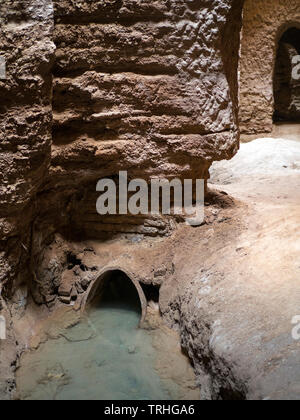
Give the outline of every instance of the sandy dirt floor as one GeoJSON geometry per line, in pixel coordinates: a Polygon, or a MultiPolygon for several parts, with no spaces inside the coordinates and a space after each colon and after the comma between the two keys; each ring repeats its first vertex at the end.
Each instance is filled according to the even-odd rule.
{"type": "Polygon", "coordinates": [[[236,258],[230,260],[231,269],[236,277],[234,281],[236,287],[240,289],[236,295],[244,309],[240,307],[241,320],[236,330],[240,331],[245,325],[244,348],[245,355],[249,354],[252,339],[255,349],[257,345],[257,354],[250,354],[248,360],[254,362],[252,367],[248,364],[249,372],[257,371],[249,384],[252,397],[277,398],[300,398],[300,341],[296,342],[291,336],[292,320],[295,316],[300,314],[300,143],[282,139],[268,139],[257,139],[249,144],[242,144],[240,152],[232,161],[216,163],[212,170],[212,183],[219,189],[226,191],[230,196],[246,205],[248,209],[245,219],[246,228],[241,231],[236,249],[236,258]],[[259,359],[263,353],[265,361],[262,366],[259,359]],[[260,364],[263,370],[256,369],[260,364]]]}

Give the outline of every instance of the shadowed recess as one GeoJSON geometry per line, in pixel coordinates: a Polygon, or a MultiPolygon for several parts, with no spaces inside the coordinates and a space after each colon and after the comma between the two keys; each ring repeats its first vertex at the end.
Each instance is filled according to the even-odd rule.
{"type": "Polygon", "coordinates": [[[274,77],[274,91],[275,109],[273,118],[274,122],[300,122],[300,79],[298,75],[300,72],[297,68],[297,65],[299,69],[300,59],[300,29],[294,27],[287,30],[280,39],[278,46],[274,77]]]}

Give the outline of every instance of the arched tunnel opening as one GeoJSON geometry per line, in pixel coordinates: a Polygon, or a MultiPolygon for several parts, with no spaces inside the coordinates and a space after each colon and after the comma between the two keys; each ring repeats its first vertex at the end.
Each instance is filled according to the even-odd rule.
{"type": "Polygon", "coordinates": [[[83,303],[83,309],[86,310],[96,309],[100,307],[104,309],[108,309],[122,311],[126,312],[130,311],[138,315],[138,319],[142,325],[146,315],[147,305],[147,299],[143,289],[138,281],[128,274],[121,270],[117,269],[113,269],[104,271],[95,282],[92,283],[88,291],[84,302],[83,303]]]}
{"type": "Polygon", "coordinates": [[[141,317],[142,311],[141,301],[137,290],[131,279],[123,272],[119,270],[112,271],[103,276],[102,280],[100,280],[93,294],[92,299],[89,304],[92,308],[99,307],[106,308],[112,310],[117,309],[121,311],[133,311],[141,317]]]}
{"type": "MultiPolygon", "coordinates": [[[[27,354],[22,360],[22,365],[18,372],[18,387],[27,399],[42,399],[46,397],[52,399],[65,399],[94,400],[105,400],[142,399],[160,400],[177,399],[186,393],[191,397],[198,396],[194,373],[187,357],[180,352],[179,338],[174,332],[160,327],[159,323],[150,325],[145,322],[145,328],[138,328],[140,320],[144,319],[148,301],[158,305],[158,286],[142,285],[134,275],[117,268],[103,270],[86,292],[86,301],[82,302],[85,309],[80,319],[68,318],[68,311],[64,321],[70,327],[60,329],[57,338],[48,340],[37,355],[33,352],[27,354]],[[43,386],[40,386],[41,377],[43,386]]],[[[79,263],[72,257],[70,263],[79,263]]]]}
{"type": "Polygon", "coordinates": [[[274,102],[275,102],[273,119],[274,123],[300,123],[300,29],[296,27],[292,27],[285,31],[281,37],[278,44],[274,74],[274,102]]]}

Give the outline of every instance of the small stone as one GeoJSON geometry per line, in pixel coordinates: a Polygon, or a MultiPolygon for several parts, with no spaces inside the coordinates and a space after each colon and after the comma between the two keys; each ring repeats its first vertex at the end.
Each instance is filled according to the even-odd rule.
{"type": "Polygon", "coordinates": [[[81,282],[76,282],[75,286],[78,294],[82,294],[84,291],[80,283],[81,282]]]}
{"type": "Polygon", "coordinates": [[[62,276],[61,284],[60,285],[58,291],[59,296],[63,296],[67,297],[71,296],[72,291],[74,282],[74,273],[71,271],[65,271],[62,276]]]}
{"type": "Polygon", "coordinates": [[[70,297],[64,296],[60,296],[59,298],[62,303],[66,304],[70,304],[71,302],[71,297],[69,296],[70,297]]]}
{"type": "Polygon", "coordinates": [[[71,293],[71,298],[73,301],[77,299],[77,292],[76,287],[73,287],[71,293]]]}
{"type": "Polygon", "coordinates": [[[128,353],[131,354],[135,354],[136,352],[136,347],[134,346],[129,346],[128,349],[128,353]]]}

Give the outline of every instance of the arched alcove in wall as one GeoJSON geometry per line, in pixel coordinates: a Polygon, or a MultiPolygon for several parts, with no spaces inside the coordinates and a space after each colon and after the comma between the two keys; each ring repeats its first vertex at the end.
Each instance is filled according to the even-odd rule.
{"type": "Polygon", "coordinates": [[[117,268],[107,268],[102,271],[97,278],[91,283],[82,303],[82,310],[85,310],[94,303],[101,300],[101,299],[105,294],[110,293],[113,299],[121,301],[126,299],[127,303],[132,304],[132,308],[136,310],[138,305],[139,307],[141,315],[140,324],[145,320],[147,308],[147,300],[144,292],[138,280],[130,273],[124,270],[117,268]]]}
{"type": "MultiPolygon", "coordinates": [[[[285,38],[287,31],[293,28],[299,29],[300,17],[299,0],[291,0],[287,1],[277,0],[245,0],[243,12],[239,69],[239,121],[242,141],[247,141],[258,137],[275,136],[279,129],[278,124],[274,124],[276,117],[274,113],[275,107],[275,93],[274,76],[277,65],[278,47],[281,40],[285,38]]],[[[293,132],[299,129],[296,127],[290,127],[293,132]]],[[[278,96],[278,88],[276,84],[276,91],[278,96]]],[[[280,130],[283,128],[280,123],[280,130]]]]}
{"type": "Polygon", "coordinates": [[[300,122],[300,39],[300,28],[293,26],[284,31],[278,42],[274,72],[274,111],[273,120],[275,123],[282,122],[300,122]]]}

